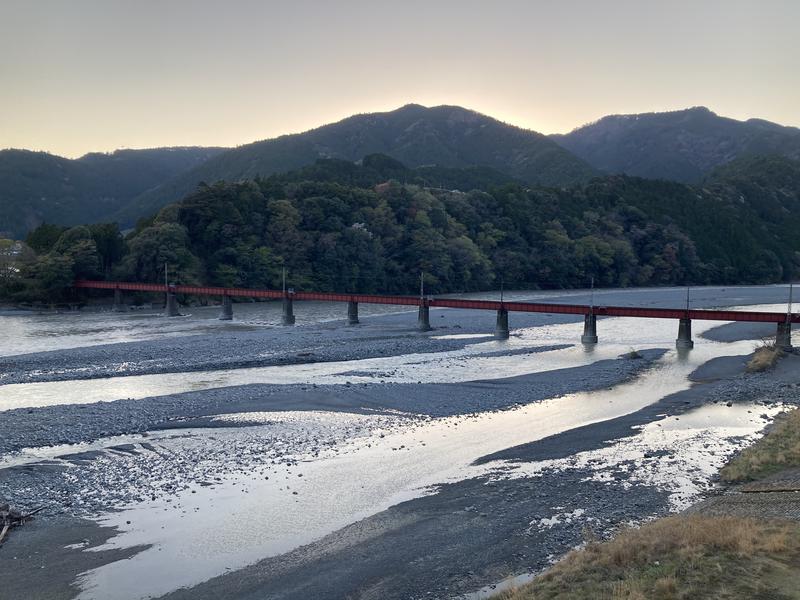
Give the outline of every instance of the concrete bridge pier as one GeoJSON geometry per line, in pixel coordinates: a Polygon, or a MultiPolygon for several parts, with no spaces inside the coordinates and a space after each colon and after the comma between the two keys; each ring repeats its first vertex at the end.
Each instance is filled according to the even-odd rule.
{"type": "Polygon", "coordinates": [[[597,319],[596,314],[590,313],[585,315],[583,335],[581,337],[581,342],[584,344],[594,344],[598,343],[598,339],[596,327],[597,319]]]}
{"type": "Polygon", "coordinates": [[[125,312],[126,308],[123,302],[122,296],[122,292],[119,288],[115,288],[114,292],[113,311],[116,312],[125,312]]]}
{"type": "Polygon", "coordinates": [[[348,325],[359,325],[358,304],[356,301],[348,301],[347,315],[347,319],[348,325]]]}
{"type": "Polygon", "coordinates": [[[777,347],[785,351],[792,351],[793,349],[791,338],[791,322],[786,321],[777,323],[776,344],[777,347]]]}
{"type": "Polygon", "coordinates": [[[293,300],[291,295],[289,293],[283,297],[282,306],[282,324],[285,326],[293,326],[295,323],[295,317],[293,313],[293,300]]]}
{"type": "Polygon", "coordinates": [[[219,320],[233,320],[233,310],[232,299],[229,295],[224,295],[222,299],[222,307],[220,315],[219,320]]]}
{"type": "Polygon", "coordinates": [[[181,316],[181,313],[179,311],[177,299],[175,294],[169,291],[167,294],[165,309],[165,316],[172,317],[181,316]]]}
{"type": "Polygon", "coordinates": [[[497,309],[496,326],[494,336],[497,339],[509,339],[508,311],[504,308],[497,309]]]}
{"type": "Polygon", "coordinates": [[[418,316],[418,331],[431,331],[432,329],[430,324],[429,307],[426,301],[419,305],[418,316]]]}
{"type": "Polygon", "coordinates": [[[676,349],[691,349],[694,347],[694,343],[692,339],[692,335],[691,320],[687,318],[683,318],[679,320],[679,325],[678,336],[676,340],[676,349]]]}

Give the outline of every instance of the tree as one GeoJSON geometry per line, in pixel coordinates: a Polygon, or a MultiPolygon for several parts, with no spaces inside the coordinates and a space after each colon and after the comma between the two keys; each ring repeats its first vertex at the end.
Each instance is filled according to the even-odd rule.
{"type": "Polygon", "coordinates": [[[19,288],[22,282],[22,270],[35,260],[35,253],[24,243],[8,239],[0,239],[0,299],[5,298],[9,298],[11,294],[19,288]]]}
{"type": "Polygon", "coordinates": [[[68,228],[63,226],[45,223],[43,223],[27,235],[25,243],[38,254],[45,254],[51,250],[61,236],[68,228]]]}
{"type": "Polygon", "coordinates": [[[50,253],[39,257],[22,271],[22,276],[26,285],[17,293],[17,298],[26,301],[55,303],[64,299],[74,280],[74,260],[68,256],[50,253]]]}
{"type": "Polygon", "coordinates": [[[89,228],[85,226],[77,226],[69,229],[62,234],[54,245],[50,253],[51,255],[62,256],[72,260],[73,279],[90,278],[97,278],[100,273],[100,259],[95,241],[89,228]]]}
{"type": "Polygon", "coordinates": [[[118,223],[89,224],[89,230],[94,241],[99,258],[101,270],[107,276],[110,274],[112,266],[120,261],[124,255],[125,251],[125,242],[120,231],[118,223]]]}
{"type": "Polygon", "coordinates": [[[174,223],[160,223],[146,229],[128,241],[128,252],[119,269],[118,275],[125,279],[149,282],[160,281],[165,264],[169,264],[171,283],[192,284],[201,284],[201,265],[199,259],[188,250],[189,240],[185,227],[174,223]]]}

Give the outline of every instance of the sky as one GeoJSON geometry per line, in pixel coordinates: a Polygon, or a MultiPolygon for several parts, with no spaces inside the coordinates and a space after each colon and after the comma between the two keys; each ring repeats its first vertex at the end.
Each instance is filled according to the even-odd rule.
{"type": "Polygon", "coordinates": [[[268,1],[242,0],[0,0],[0,148],[25,148],[76,157],[90,151],[183,145],[232,146],[308,129],[358,113],[391,110],[408,103],[460,105],[542,133],[565,132],[609,114],[674,110],[703,104],[719,114],[739,119],[757,117],[800,127],[800,3],[796,0],[721,1],[471,0],[268,1]]]}

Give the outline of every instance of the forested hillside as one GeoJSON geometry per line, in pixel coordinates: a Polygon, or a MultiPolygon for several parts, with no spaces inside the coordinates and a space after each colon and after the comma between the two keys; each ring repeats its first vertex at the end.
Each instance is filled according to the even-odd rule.
{"type": "Polygon", "coordinates": [[[741,121],[719,116],[703,106],[689,109],[669,112],[606,116],[596,122],[576,129],[568,134],[550,136],[558,143],[599,170],[609,173],[619,173],[649,178],[657,178],[699,184],[714,168],[740,157],[777,154],[800,160],[800,129],[783,126],[760,119],[741,121]]]}
{"type": "Polygon", "coordinates": [[[528,184],[560,186],[586,181],[597,172],[590,166],[542,134],[512,126],[476,112],[455,106],[427,107],[411,104],[390,112],[357,115],[301,134],[287,135],[238,147],[221,154],[202,165],[143,195],[116,215],[122,223],[130,222],[184,196],[196,187],[199,182],[232,181],[262,177],[303,167],[321,158],[336,158],[355,161],[369,154],[380,153],[390,156],[412,167],[427,165],[456,168],[479,166],[489,167],[528,184]]]}
{"type": "MultiPolygon", "coordinates": [[[[457,106],[427,107],[411,104],[393,111],[358,115],[299,134],[287,135],[230,149],[210,148],[171,148],[117,151],[111,154],[89,154],[74,161],[44,153],[13,150],[0,151],[0,236],[20,238],[43,221],[63,225],[115,221],[125,228],[190,194],[201,183],[246,181],[299,169],[315,164],[320,159],[336,159],[352,162],[372,154],[383,154],[413,168],[424,167],[429,171],[415,174],[416,183],[466,191],[503,183],[560,188],[586,184],[591,178],[606,172],[700,184],[714,169],[737,159],[775,154],[800,160],[800,130],[756,119],[742,121],[721,117],[702,107],[664,113],[609,116],[565,135],[544,136],[457,106]]],[[[316,181],[325,174],[320,170],[304,175],[316,181]]],[[[357,181],[346,181],[340,172],[340,184],[357,185],[357,181]]],[[[387,179],[397,175],[386,171],[387,179]]]]}
{"type": "Polygon", "coordinates": [[[489,170],[408,169],[388,156],[367,156],[361,165],[325,159],[306,169],[252,181],[203,185],[183,199],[145,220],[123,241],[115,225],[71,228],[41,227],[29,235],[28,244],[38,253],[5,288],[5,296],[29,300],[56,295],[75,277],[101,277],[158,282],[166,261],[177,283],[279,288],[281,269],[287,267],[291,285],[298,289],[409,293],[415,290],[422,270],[431,293],[483,290],[497,286],[501,277],[509,288],[560,288],[586,286],[592,276],[598,286],[778,282],[800,273],[800,162],[780,157],[745,159],[721,169],[700,186],[622,176],[603,177],[570,189],[527,188],[489,170]],[[451,189],[460,177],[485,188],[467,192],[451,189]]]}
{"type": "Polygon", "coordinates": [[[94,153],[72,160],[46,153],[17,150],[0,150],[0,236],[24,237],[27,232],[43,222],[54,222],[65,225],[92,222],[108,218],[121,207],[143,192],[205,161],[219,152],[220,148],[161,148],[142,150],[119,150],[110,154],[94,153]]]}

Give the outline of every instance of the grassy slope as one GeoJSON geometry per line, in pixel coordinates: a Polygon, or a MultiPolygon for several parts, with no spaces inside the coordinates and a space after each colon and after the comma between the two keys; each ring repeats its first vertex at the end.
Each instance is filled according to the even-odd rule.
{"type": "MultiPolygon", "coordinates": [[[[530,584],[498,596],[499,600],[585,599],[675,600],[708,598],[781,600],[800,597],[800,523],[763,521],[733,517],[714,517],[698,515],[676,515],[620,532],[610,541],[589,543],[584,549],[574,551],[530,584]]],[[[738,482],[757,479],[787,468],[800,467],[800,408],[780,416],[770,432],[751,447],[746,449],[722,469],[721,476],[725,481],[738,482]]]]}
{"type": "Polygon", "coordinates": [[[670,517],[654,521],[641,527],[623,531],[607,542],[591,542],[584,549],[572,552],[543,575],[527,586],[497,596],[498,600],[582,599],[603,599],[662,600],[708,598],[723,599],[777,599],[800,598],[800,523],[764,523],[748,519],[692,515],[670,517]]]}
{"type": "Polygon", "coordinates": [[[721,471],[720,475],[723,480],[729,482],[741,482],[755,480],[788,468],[800,467],[800,408],[783,414],[777,418],[771,431],[752,446],[744,450],[726,465],[721,471]]]}

